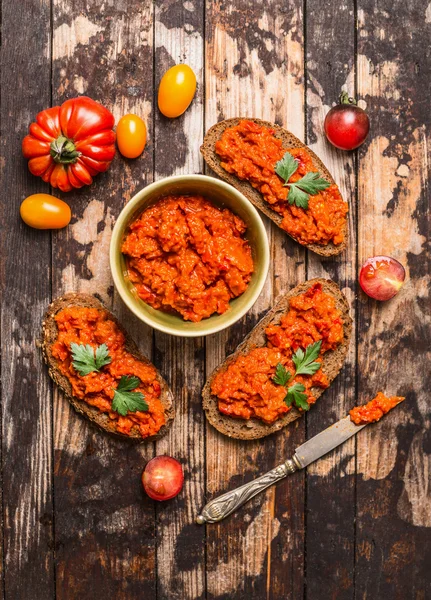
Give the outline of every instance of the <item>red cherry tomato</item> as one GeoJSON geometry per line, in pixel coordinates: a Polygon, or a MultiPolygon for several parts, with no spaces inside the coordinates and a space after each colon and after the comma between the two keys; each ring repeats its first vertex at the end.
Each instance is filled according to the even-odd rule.
{"type": "Polygon", "coordinates": [[[22,203],[20,207],[20,213],[22,220],[29,226],[38,229],[59,229],[67,226],[71,219],[71,211],[69,206],[63,201],[48,194],[41,193],[34,194],[26,198],[22,203]]]}
{"type": "Polygon", "coordinates": [[[390,257],[384,256],[377,256],[368,259],[363,265],[360,271],[359,278],[360,286],[367,295],[377,300],[382,301],[388,300],[395,296],[401,288],[405,279],[405,269],[398,261],[390,257]]]}
{"type": "Polygon", "coordinates": [[[176,496],[182,490],[184,479],[183,470],[181,464],[175,459],[171,457],[163,455],[154,458],[147,463],[142,475],[142,480],[143,486],[146,492],[152,499],[160,501],[168,500],[176,496]]]}
{"type": "Polygon", "coordinates": [[[330,143],[336,147],[343,150],[353,150],[363,144],[369,132],[370,126],[369,118],[365,111],[356,105],[355,101],[348,97],[347,92],[343,92],[340,97],[340,103],[331,109],[326,116],[324,126],[326,136],[330,143]]]}
{"type": "Polygon", "coordinates": [[[147,136],[147,132],[145,123],[139,116],[132,114],[127,114],[120,119],[116,130],[118,149],[123,156],[127,158],[135,158],[141,155],[145,147],[147,136]]]}

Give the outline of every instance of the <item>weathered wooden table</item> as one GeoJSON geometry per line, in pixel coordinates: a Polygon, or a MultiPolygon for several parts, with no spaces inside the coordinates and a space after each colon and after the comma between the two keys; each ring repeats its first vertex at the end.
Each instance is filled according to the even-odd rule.
{"type": "Polygon", "coordinates": [[[3,0],[2,20],[1,124],[2,128],[1,274],[2,280],[2,435],[3,593],[6,600],[97,599],[354,599],[431,599],[431,452],[427,313],[429,305],[427,136],[430,132],[429,106],[431,7],[427,1],[373,0],[238,0],[230,1],[175,0],[3,0]],[[270,277],[257,304],[242,322],[225,333],[205,339],[180,340],[152,331],[133,319],[114,293],[108,263],[109,237],[117,214],[134,193],[151,181],[172,174],[204,172],[199,147],[205,130],[219,119],[241,115],[261,117],[282,124],[304,140],[323,158],[349,202],[350,243],[346,254],[328,261],[306,251],[265,220],[272,250],[270,277]],[[281,293],[313,276],[331,277],[340,284],[350,301],[356,331],[343,372],[309,415],[282,432],[255,443],[230,442],[205,423],[199,394],[207,374],[234,348],[281,293]],[[43,313],[51,298],[71,289],[98,294],[115,311],[170,382],[176,397],[177,417],[169,436],[156,444],[133,446],[103,436],[75,413],[52,386],[35,345],[43,313]],[[28,194],[50,190],[42,181],[29,174],[19,147],[28,125],[39,110],[83,93],[110,106],[117,118],[130,111],[146,118],[150,138],[143,157],[129,162],[118,155],[108,173],[98,176],[91,187],[65,195],[73,210],[73,223],[66,230],[52,233],[29,230],[19,219],[18,206],[28,194]],[[405,405],[324,459],[266,492],[218,526],[197,527],[193,522],[204,501],[273,467],[303,442],[379,390],[406,395],[405,405]],[[363,100],[373,121],[371,135],[358,153],[337,152],[326,143],[322,130],[323,118],[343,86],[363,100]],[[357,271],[364,259],[375,254],[391,254],[405,264],[408,281],[398,297],[380,305],[358,292],[357,271]],[[164,120],[156,108],[156,90],[163,71],[177,62],[187,62],[197,74],[199,89],[191,108],[178,120],[164,120]],[[182,496],[166,504],[153,504],[140,488],[140,474],[148,458],[167,452],[183,462],[187,478],[182,496]]]}

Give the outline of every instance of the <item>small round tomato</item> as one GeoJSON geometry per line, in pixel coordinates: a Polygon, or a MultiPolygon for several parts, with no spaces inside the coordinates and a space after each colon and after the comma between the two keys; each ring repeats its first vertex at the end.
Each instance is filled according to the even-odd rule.
{"type": "Polygon", "coordinates": [[[182,490],[184,479],[183,470],[181,465],[175,458],[164,455],[155,457],[147,463],[142,475],[142,480],[143,486],[146,492],[152,499],[160,501],[168,500],[176,496],[182,490]]]}
{"type": "Polygon", "coordinates": [[[118,149],[123,156],[127,158],[135,158],[142,154],[146,144],[147,135],[147,131],[145,123],[139,116],[132,114],[127,114],[120,119],[116,130],[118,149]]]}
{"type": "Polygon", "coordinates": [[[39,193],[27,197],[22,203],[20,207],[20,213],[22,220],[29,226],[38,229],[58,229],[66,227],[69,223],[71,219],[71,211],[69,206],[63,201],[49,194],[39,193]]]}
{"type": "Polygon", "coordinates": [[[352,150],[358,148],[365,140],[369,132],[370,124],[368,116],[364,110],[356,105],[356,101],[348,97],[347,91],[341,93],[339,104],[330,109],[325,119],[324,126],[325,134],[330,143],[336,147],[343,150],[352,150]]]}
{"type": "Polygon", "coordinates": [[[187,64],[179,64],[169,69],[163,76],[159,85],[158,98],[158,105],[159,109],[164,116],[171,118],[177,117],[184,113],[192,101],[196,90],[196,77],[192,69],[187,64]]]}
{"type": "Polygon", "coordinates": [[[389,300],[397,294],[403,285],[405,278],[405,270],[401,263],[395,259],[387,256],[378,256],[367,259],[360,271],[359,280],[360,286],[367,295],[377,300],[382,301],[389,300]]]}

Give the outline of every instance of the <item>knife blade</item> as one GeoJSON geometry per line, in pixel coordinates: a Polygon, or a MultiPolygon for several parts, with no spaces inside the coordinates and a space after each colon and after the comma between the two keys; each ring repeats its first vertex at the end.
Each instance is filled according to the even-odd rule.
{"type": "Polygon", "coordinates": [[[335,448],[357,433],[367,425],[357,425],[351,421],[350,416],[347,416],[342,419],[321,432],[300,446],[296,449],[294,454],[293,459],[299,468],[304,468],[316,460],[322,457],[335,448]]]}
{"type": "Polygon", "coordinates": [[[306,467],[332,450],[360,431],[369,424],[357,425],[351,421],[350,416],[347,415],[297,448],[293,456],[267,473],[235,489],[215,498],[205,505],[195,522],[199,524],[218,522],[226,517],[253,497],[275,483],[298,470],[306,467]]]}

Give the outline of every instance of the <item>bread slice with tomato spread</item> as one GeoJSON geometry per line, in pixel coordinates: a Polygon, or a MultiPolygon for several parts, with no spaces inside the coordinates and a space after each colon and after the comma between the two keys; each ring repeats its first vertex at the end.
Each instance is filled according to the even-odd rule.
{"type": "Polygon", "coordinates": [[[312,243],[306,244],[285,230],[282,226],[283,216],[271,208],[270,204],[266,202],[261,193],[246,180],[240,179],[235,175],[225,170],[222,165],[220,156],[216,153],[216,144],[227,129],[235,127],[243,121],[249,121],[263,127],[273,130],[275,137],[281,140],[284,149],[305,149],[311,158],[316,171],[332,184],[336,184],[333,177],[324,164],[312,150],[291,133],[280,126],[273,123],[254,118],[243,117],[228,119],[220,122],[211,127],[206,134],[200,150],[206,163],[219,177],[232,185],[247,197],[251,203],[269,218],[288,235],[293,239],[319,255],[326,256],[338,255],[346,248],[348,236],[348,226],[346,218],[342,228],[343,241],[337,245],[330,241],[325,244],[312,243]]]}
{"type": "MultiPolygon", "coordinates": [[[[218,399],[211,391],[212,384],[216,376],[227,371],[228,367],[240,357],[248,355],[253,349],[266,347],[267,339],[265,332],[268,326],[279,325],[283,316],[287,314],[291,299],[304,293],[318,283],[323,291],[334,299],[335,307],[340,313],[343,326],[343,338],[340,344],[333,350],[328,351],[322,354],[321,370],[331,384],[342,368],[349,346],[352,329],[352,320],[349,314],[349,304],[337,284],[330,280],[315,278],[299,285],[280,298],[276,304],[255,327],[238,347],[220,366],[215,369],[208,379],[202,391],[203,407],[208,421],[220,432],[228,437],[246,440],[252,440],[261,438],[276,432],[301,416],[302,412],[293,407],[274,422],[269,424],[257,418],[244,419],[231,416],[221,413],[218,408],[218,399]]],[[[316,400],[323,393],[324,389],[312,386],[311,391],[316,400]]]]}
{"type": "Polygon", "coordinates": [[[165,435],[174,418],[175,413],[173,403],[173,396],[166,381],[147,358],[141,354],[134,342],[113,314],[94,296],[80,293],[68,293],[52,302],[48,308],[42,324],[42,338],[40,344],[44,359],[48,367],[49,375],[64,393],[76,411],[84,416],[102,430],[123,439],[138,441],[149,441],[157,439],[165,435]],[[58,361],[53,352],[53,347],[57,340],[59,331],[55,317],[65,309],[81,307],[90,309],[96,309],[106,314],[108,319],[114,323],[116,327],[124,336],[124,350],[140,363],[155,369],[155,380],[158,385],[156,389],[160,390],[159,400],[163,408],[164,422],[155,435],[143,436],[137,425],[133,425],[127,434],[117,431],[116,422],[108,412],[103,412],[96,407],[89,404],[84,400],[74,396],[72,385],[67,376],[60,370],[58,361]]]}

